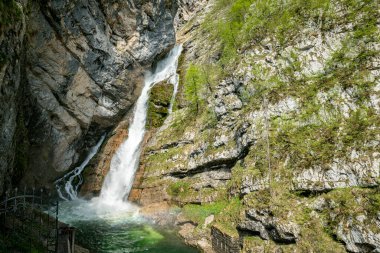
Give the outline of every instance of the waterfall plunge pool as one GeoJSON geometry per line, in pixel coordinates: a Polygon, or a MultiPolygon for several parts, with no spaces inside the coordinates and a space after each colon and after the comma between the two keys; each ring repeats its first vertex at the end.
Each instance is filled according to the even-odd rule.
{"type": "Polygon", "coordinates": [[[145,252],[150,253],[195,253],[199,251],[185,245],[176,235],[175,231],[169,228],[164,229],[154,225],[154,223],[138,215],[138,208],[132,204],[125,201],[131,189],[139,161],[141,144],[144,136],[147,114],[147,106],[150,88],[157,83],[166,80],[175,86],[169,111],[172,112],[172,107],[178,87],[178,76],[177,72],[178,59],[182,50],[182,45],[177,45],[170,51],[166,57],[159,62],[154,70],[146,72],[143,90],[135,105],[133,119],[128,130],[129,134],[127,139],[120,146],[111,160],[110,170],[106,177],[99,197],[87,201],[78,199],[77,191],[82,182],[81,173],[91,159],[96,153],[104,140],[104,136],[99,140],[97,145],[93,147],[84,162],[77,168],[56,182],[58,194],[63,199],[72,201],[65,201],[60,204],[59,219],[64,222],[73,226],[77,229],[77,242],[88,249],[93,253],[145,252]],[[74,185],[75,178],[79,178],[79,183],[74,185]]]}
{"type": "Polygon", "coordinates": [[[76,228],[76,242],[82,246],[90,250],[91,253],[166,253],[197,253],[199,251],[184,244],[181,239],[177,236],[175,230],[171,228],[163,228],[156,225],[151,221],[144,218],[138,215],[138,208],[128,203],[121,203],[117,206],[113,205],[106,205],[95,198],[89,201],[79,199],[71,201],[60,202],[59,215],[60,220],[71,225],[76,228]]]}

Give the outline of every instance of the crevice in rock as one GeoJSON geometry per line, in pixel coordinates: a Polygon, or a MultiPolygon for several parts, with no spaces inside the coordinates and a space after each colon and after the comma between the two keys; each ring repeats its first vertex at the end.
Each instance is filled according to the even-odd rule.
{"type": "Polygon", "coordinates": [[[233,168],[238,161],[245,158],[248,154],[250,148],[253,142],[249,142],[247,146],[244,147],[238,155],[239,156],[222,159],[213,160],[205,163],[197,167],[187,171],[178,171],[167,174],[169,176],[171,176],[179,179],[205,172],[222,169],[229,169],[233,168]]]}
{"type": "Polygon", "coordinates": [[[160,153],[165,150],[167,150],[171,148],[181,147],[182,146],[190,144],[194,144],[194,142],[193,141],[189,141],[186,140],[182,141],[174,142],[162,145],[159,149],[155,150],[148,151],[146,154],[149,155],[153,155],[159,153],[160,153]]]}

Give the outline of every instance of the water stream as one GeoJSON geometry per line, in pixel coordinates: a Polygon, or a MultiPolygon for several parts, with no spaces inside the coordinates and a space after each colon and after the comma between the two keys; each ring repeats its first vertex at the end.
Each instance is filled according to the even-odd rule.
{"type": "Polygon", "coordinates": [[[145,252],[158,253],[162,252],[169,253],[193,253],[197,251],[184,245],[176,236],[174,232],[168,229],[163,230],[157,227],[151,222],[139,216],[139,209],[127,200],[139,162],[142,141],[144,137],[147,114],[147,107],[150,89],[156,84],[166,80],[174,86],[174,90],[170,109],[170,113],[178,88],[178,77],[177,72],[178,59],[183,47],[179,45],[173,48],[164,59],[158,62],[154,70],[145,73],[144,86],[135,106],[133,117],[128,130],[128,137],[121,145],[111,160],[110,170],[105,179],[100,195],[88,201],[77,198],[78,183],[74,186],[74,178],[79,175],[92,157],[96,153],[104,139],[104,136],[92,150],[82,165],[59,181],[61,186],[64,179],[68,179],[63,187],[57,187],[59,193],[62,198],[69,201],[64,201],[60,206],[59,219],[74,226],[78,229],[78,240],[93,252],[105,253],[116,252],[145,252]]]}
{"type": "Polygon", "coordinates": [[[83,182],[82,172],[89,162],[94,156],[98,151],[105,138],[105,133],[100,139],[95,146],[91,148],[89,153],[81,165],[77,167],[73,170],[62,177],[55,182],[57,192],[60,198],[67,201],[72,200],[78,199],[78,195],[77,193],[79,188],[83,182]]]}
{"type": "Polygon", "coordinates": [[[178,58],[181,52],[182,48],[181,46],[175,46],[164,59],[159,62],[153,72],[148,71],[145,75],[144,86],[141,94],[136,103],[133,120],[128,131],[128,138],[120,147],[112,159],[111,162],[110,170],[106,177],[101,191],[100,198],[101,201],[110,204],[126,200],[132,187],[135,173],[139,162],[140,154],[140,149],[141,143],[144,137],[147,114],[147,104],[149,97],[149,91],[154,84],[167,80],[178,85],[177,70],[178,58]]]}

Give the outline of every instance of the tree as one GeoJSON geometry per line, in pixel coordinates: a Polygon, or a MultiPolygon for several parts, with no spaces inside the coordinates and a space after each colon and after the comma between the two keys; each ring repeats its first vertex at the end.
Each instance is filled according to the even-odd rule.
{"type": "Polygon", "coordinates": [[[186,98],[191,104],[192,109],[196,111],[197,115],[198,114],[201,101],[199,94],[202,87],[203,83],[205,83],[204,76],[201,71],[201,69],[197,66],[191,63],[187,70],[185,77],[185,94],[186,98]]]}

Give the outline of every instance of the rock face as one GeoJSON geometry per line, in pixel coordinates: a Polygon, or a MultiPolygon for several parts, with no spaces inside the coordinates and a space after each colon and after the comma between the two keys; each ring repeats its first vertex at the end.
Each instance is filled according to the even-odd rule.
{"type": "Polygon", "coordinates": [[[107,142],[102,148],[99,152],[95,159],[94,158],[86,169],[83,174],[84,182],[80,189],[80,195],[84,197],[89,198],[99,195],[104,179],[107,174],[109,170],[113,155],[128,136],[128,120],[119,123],[117,127],[111,132],[107,142]]]}
{"type": "Polygon", "coordinates": [[[295,7],[297,1],[278,1],[278,6],[254,3],[246,6],[240,1],[227,6],[218,1],[198,7],[188,0],[177,15],[190,22],[177,22],[179,31],[178,37],[184,48],[179,67],[180,84],[176,108],[149,140],[143,152],[139,176],[134,185],[132,200],[145,206],[166,202],[181,206],[189,221],[181,225],[181,235],[189,244],[198,245],[199,239],[192,231],[208,236],[208,240],[220,238],[211,245],[216,252],[377,252],[380,245],[378,239],[380,228],[378,220],[380,176],[379,157],[379,114],[380,66],[379,13],[373,10],[377,4],[368,5],[361,1],[354,6],[343,0],[328,5],[295,7]],[[197,221],[203,216],[215,215],[215,219],[206,227],[197,221]],[[274,25],[274,16],[283,14],[283,7],[290,11],[274,25]],[[192,109],[195,100],[200,110],[192,109]],[[193,17],[189,9],[199,12],[193,17]],[[190,214],[188,209],[199,211],[190,214]]]}
{"type": "Polygon", "coordinates": [[[341,187],[373,187],[378,185],[378,179],[380,176],[380,154],[376,152],[369,156],[365,154],[361,154],[353,150],[348,161],[338,159],[331,164],[328,168],[315,167],[307,169],[295,174],[294,179],[294,187],[296,190],[315,191],[323,191],[341,187]]]}
{"type": "MultiPolygon", "coordinates": [[[[88,0],[78,3],[67,0],[51,0],[43,3],[29,2],[27,13],[20,16],[28,22],[19,21],[1,32],[1,51],[8,51],[11,60],[2,66],[2,89],[13,90],[3,97],[5,107],[10,108],[1,119],[1,133],[5,135],[3,147],[7,150],[12,149],[12,140],[14,133],[17,111],[15,101],[19,98],[28,106],[25,117],[30,143],[27,173],[23,179],[23,183],[30,186],[49,185],[55,178],[76,165],[99,136],[113,127],[124,117],[139,95],[143,71],[170,49],[175,43],[174,19],[178,7],[176,1],[155,0],[151,1],[102,1],[88,0]],[[17,97],[20,79],[24,82],[23,89],[28,98],[17,97]],[[25,69],[19,68],[22,59],[25,69]]],[[[1,171],[13,168],[12,151],[1,162],[1,171]]]]}
{"type": "MultiPolygon", "coordinates": [[[[361,222],[367,217],[363,216],[361,217],[357,217],[355,222],[352,218],[347,221],[343,221],[339,223],[338,228],[337,235],[346,245],[347,250],[351,252],[380,252],[380,233],[375,233],[361,222]],[[358,220],[360,224],[355,224],[358,220]]],[[[371,221],[378,226],[380,225],[380,219],[376,219],[371,221]]]]}
{"type": "Polygon", "coordinates": [[[271,213],[265,210],[259,211],[252,209],[246,211],[246,220],[239,224],[238,227],[240,231],[244,231],[255,234],[255,233],[259,234],[262,239],[267,240],[271,239],[272,240],[279,243],[283,243],[287,244],[291,243],[295,243],[298,236],[299,236],[300,230],[297,224],[290,222],[283,222],[279,221],[276,217],[273,217],[271,213]]]}
{"type": "Polygon", "coordinates": [[[18,169],[13,166],[18,162],[15,159],[16,150],[21,150],[17,146],[18,138],[17,133],[21,131],[23,127],[23,116],[22,112],[23,98],[24,94],[21,88],[23,66],[24,60],[24,40],[26,24],[23,12],[25,6],[11,2],[2,4],[0,23],[0,114],[0,196],[3,193],[4,185],[9,188],[12,182],[12,175],[19,174],[23,168],[18,169]]]}

